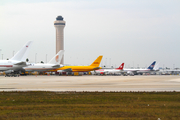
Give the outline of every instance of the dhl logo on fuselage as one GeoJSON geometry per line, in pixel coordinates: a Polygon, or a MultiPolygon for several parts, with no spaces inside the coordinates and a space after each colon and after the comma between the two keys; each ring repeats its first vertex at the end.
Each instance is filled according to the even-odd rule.
{"type": "Polygon", "coordinates": [[[95,62],[92,64],[99,64],[99,62],[95,62]]]}

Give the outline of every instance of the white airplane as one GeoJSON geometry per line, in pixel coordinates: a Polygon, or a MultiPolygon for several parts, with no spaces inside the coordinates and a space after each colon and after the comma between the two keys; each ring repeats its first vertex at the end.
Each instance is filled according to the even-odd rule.
{"type": "Polygon", "coordinates": [[[29,66],[23,67],[24,70],[28,72],[38,71],[43,72],[41,71],[46,71],[55,69],[63,67],[65,65],[61,65],[60,62],[62,58],[62,57],[64,54],[64,50],[60,50],[47,64],[39,63],[36,64],[30,63],[29,62],[29,66]]]}
{"type": "Polygon", "coordinates": [[[110,68],[103,69],[95,70],[94,72],[95,74],[99,74],[103,75],[106,74],[110,74],[123,73],[124,71],[123,72],[124,63],[122,63],[119,67],[119,68],[112,69],[110,68]]]}
{"type": "Polygon", "coordinates": [[[6,74],[7,75],[9,76],[9,74],[11,74],[10,76],[16,76],[17,76],[17,75],[22,69],[23,66],[24,68],[27,64],[26,65],[26,60],[29,50],[30,44],[31,46],[32,41],[30,41],[26,43],[23,47],[23,48],[20,49],[11,59],[7,60],[0,60],[0,71],[4,71],[6,74]]]}
{"type": "Polygon", "coordinates": [[[142,74],[141,75],[144,73],[147,73],[155,70],[153,69],[155,65],[156,61],[155,61],[146,69],[128,69],[124,68],[124,71],[126,71],[128,75],[142,74]]]}

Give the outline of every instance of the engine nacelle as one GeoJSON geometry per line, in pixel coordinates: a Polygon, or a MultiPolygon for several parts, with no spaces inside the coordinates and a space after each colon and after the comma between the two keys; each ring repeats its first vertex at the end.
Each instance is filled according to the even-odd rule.
{"type": "Polygon", "coordinates": [[[127,74],[131,76],[134,76],[134,73],[130,71],[128,71],[127,74]]]}
{"type": "Polygon", "coordinates": [[[14,72],[14,70],[8,70],[3,72],[7,73],[5,74],[9,74],[14,72]]]}
{"type": "Polygon", "coordinates": [[[59,73],[65,72],[62,70],[57,70],[58,74],[59,73]]]}

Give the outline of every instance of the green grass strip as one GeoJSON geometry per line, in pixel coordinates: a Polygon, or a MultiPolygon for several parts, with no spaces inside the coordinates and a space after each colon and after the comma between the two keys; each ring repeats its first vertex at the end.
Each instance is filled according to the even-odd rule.
{"type": "Polygon", "coordinates": [[[159,118],[162,120],[170,119],[172,120],[176,120],[180,119],[180,92],[51,92],[29,91],[27,92],[0,92],[0,120],[13,119],[20,119],[27,120],[38,119],[42,120],[47,119],[47,120],[54,119],[56,120],[61,119],[113,119],[115,120],[118,119],[151,120],[153,119],[156,120],[159,118]]]}

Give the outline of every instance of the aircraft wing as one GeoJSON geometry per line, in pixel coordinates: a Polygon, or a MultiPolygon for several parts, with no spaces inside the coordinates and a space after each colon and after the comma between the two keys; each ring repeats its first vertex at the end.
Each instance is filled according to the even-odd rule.
{"type": "Polygon", "coordinates": [[[20,63],[16,63],[13,65],[26,65],[26,62],[18,62],[20,63]]]}
{"type": "Polygon", "coordinates": [[[57,72],[72,72],[72,69],[70,68],[62,70],[57,70],[57,72]]]}

